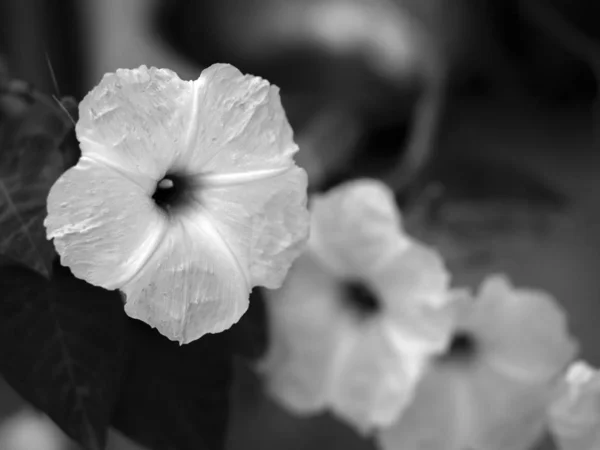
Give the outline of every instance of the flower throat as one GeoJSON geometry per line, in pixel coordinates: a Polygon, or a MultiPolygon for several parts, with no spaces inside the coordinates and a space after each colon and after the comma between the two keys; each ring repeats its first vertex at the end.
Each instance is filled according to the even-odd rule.
{"type": "Polygon", "coordinates": [[[152,198],[158,207],[167,213],[174,209],[178,209],[185,205],[188,196],[190,192],[190,186],[188,180],[183,176],[176,174],[167,174],[163,179],[158,182],[152,198]]]}
{"type": "Polygon", "coordinates": [[[344,296],[350,304],[352,308],[365,315],[370,315],[376,313],[380,310],[380,305],[375,295],[364,283],[358,282],[347,282],[344,287],[344,296]]]}

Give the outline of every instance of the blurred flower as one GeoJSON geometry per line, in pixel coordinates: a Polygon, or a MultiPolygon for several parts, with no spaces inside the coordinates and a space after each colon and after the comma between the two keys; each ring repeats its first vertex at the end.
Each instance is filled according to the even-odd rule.
{"type": "Polygon", "coordinates": [[[554,403],[550,406],[549,413],[550,430],[560,450],[595,450],[600,449],[600,372],[584,362],[576,362],[570,368],[560,388],[560,394],[554,403]]]}
{"type": "Polygon", "coordinates": [[[66,450],[73,447],[70,441],[57,425],[56,425],[45,415],[29,408],[25,408],[0,423],[0,449],[5,450],[66,450]]]}
{"type": "Polygon", "coordinates": [[[445,349],[450,336],[452,320],[448,313],[446,295],[449,277],[438,254],[404,235],[393,194],[384,184],[374,180],[357,180],[338,187],[312,200],[311,233],[307,251],[296,260],[282,288],[266,293],[270,318],[271,348],[259,368],[265,376],[269,392],[288,409],[300,414],[308,414],[330,409],[364,434],[376,427],[391,424],[411,400],[414,387],[424,370],[430,356],[445,349]]]}
{"type": "Polygon", "coordinates": [[[476,299],[465,293],[457,293],[455,299],[458,312],[457,329],[448,351],[435,362],[418,387],[414,400],[399,422],[379,434],[379,443],[384,450],[463,450],[467,448],[493,450],[526,450],[541,437],[546,425],[546,410],[559,377],[577,352],[577,346],[568,333],[565,314],[554,299],[544,292],[526,289],[515,289],[503,276],[492,276],[484,281],[476,299]]]}
{"type": "Polygon", "coordinates": [[[47,237],[53,240],[62,262],[78,277],[107,289],[120,289],[126,296],[126,312],[132,317],[143,320],[171,339],[185,343],[228,328],[245,313],[252,286],[280,287],[293,259],[300,253],[308,233],[305,172],[294,164],[293,155],[298,151],[276,88],[261,78],[243,75],[231,65],[216,64],[203,71],[197,81],[183,81],[171,70],[144,67],[109,74],[82,100],[76,130],[82,151],[81,160],[55,183],[48,197],[47,237]]]}

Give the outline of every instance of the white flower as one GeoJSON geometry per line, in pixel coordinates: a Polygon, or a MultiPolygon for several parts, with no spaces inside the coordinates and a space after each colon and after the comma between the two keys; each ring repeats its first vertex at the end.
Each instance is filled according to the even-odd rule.
{"type": "Polygon", "coordinates": [[[474,449],[497,450],[529,450],[532,444],[540,438],[546,426],[546,410],[559,377],[577,352],[577,346],[568,334],[565,315],[554,299],[544,292],[526,289],[514,289],[505,277],[493,276],[484,281],[475,300],[464,293],[457,294],[458,323],[453,340],[446,354],[439,358],[419,385],[413,402],[399,421],[378,435],[379,444],[385,450],[455,450],[474,449]]]}
{"type": "Polygon", "coordinates": [[[585,362],[580,361],[573,364],[569,369],[559,391],[559,395],[549,408],[549,416],[550,430],[560,450],[600,450],[600,372],[585,362]]]}
{"type": "Polygon", "coordinates": [[[449,277],[437,253],[413,241],[404,234],[392,192],[381,183],[374,180],[357,180],[338,187],[312,200],[311,234],[307,252],[296,260],[282,288],[266,293],[271,331],[271,347],[260,368],[266,379],[269,392],[284,405],[296,413],[309,414],[329,409],[363,433],[392,423],[410,401],[415,386],[426,366],[429,357],[445,348],[449,339],[451,321],[445,298],[449,277]]]}
{"type": "Polygon", "coordinates": [[[126,296],[126,313],[148,323],[170,339],[186,343],[232,326],[247,309],[249,293],[253,286],[279,288],[294,258],[300,253],[308,233],[305,172],[294,164],[293,156],[298,149],[279,99],[278,89],[259,77],[245,76],[230,65],[216,64],[203,71],[197,81],[183,81],[171,70],[144,67],[109,74],[81,101],[76,131],[82,152],[81,160],[55,183],[48,197],[47,237],[53,240],[62,262],[78,277],[107,289],[120,289],[126,296]]]}
{"type": "Polygon", "coordinates": [[[57,425],[45,415],[31,408],[25,408],[10,416],[4,418],[0,422],[0,448],[3,450],[31,450],[35,449],[54,450],[64,450],[71,447],[72,443],[57,425]]]}

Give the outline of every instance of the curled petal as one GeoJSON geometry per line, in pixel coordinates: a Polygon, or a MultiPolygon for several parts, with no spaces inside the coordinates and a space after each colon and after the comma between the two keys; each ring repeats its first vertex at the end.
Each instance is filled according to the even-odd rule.
{"type": "Polygon", "coordinates": [[[408,247],[408,240],[401,230],[401,222],[392,191],[384,184],[376,180],[362,179],[343,184],[320,196],[315,196],[312,202],[312,216],[310,245],[332,272],[342,276],[363,278],[383,265],[391,258],[408,247]]]}
{"type": "Polygon", "coordinates": [[[309,218],[306,206],[306,192],[307,182],[306,171],[297,167],[293,166],[284,172],[264,178],[258,178],[247,184],[219,185],[211,186],[212,177],[206,177],[204,182],[205,188],[201,195],[200,202],[204,212],[208,213],[220,231],[227,240],[239,263],[244,269],[252,286],[261,286],[279,289],[292,263],[303,249],[308,236],[309,218]]]}
{"type": "Polygon", "coordinates": [[[291,273],[286,279],[281,289],[274,291],[266,291],[270,342],[268,353],[259,365],[259,370],[266,377],[268,390],[274,398],[296,413],[308,414],[317,412],[326,407],[337,362],[335,356],[340,348],[353,338],[355,325],[349,312],[344,310],[343,305],[338,299],[338,284],[313,259],[309,253],[304,253],[294,263],[291,273]]]}
{"type": "Polygon", "coordinates": [[[145,194],[142,188],[112,169],[84,156],[78,164],[63,174],[51,189],[47,201],[48,215],[44,222],[48,239],[53,239],[63,265],[70,267],[74,275],[95,285],[108,289],[120,288],[141,269],[157,246],[166,229],[166,223],[155,208],[153,201],[145,194]]]}
{"type": "Polygon", "coordinates": [[[198,173],[218,174],[223,180],[234,179],[239,175],[250,176],[257,171],[259,175],[284,171],[293,165],[293,155],[299,150],[293,139],[293,132],[288,122],[279,97],[279,89],[262,78],[243,74],[233,66],[225,64],[214,64],[203,71],[199,79],[194,82],[193,104],[192,108],[194,120],[190,132],[186,137],[188,152],[178,162],[193,172],[198,173]]]}
{"type": "Polygon", "coordinates": [[[154,183],[162,178],[173,162],[184,151],[185,139],[190,127],[192,110],[192,83],[181,79],[173,72],[167,69],[149,68],[142,66],[136,69],[120,69],[113,73],[106,74],[98,85],[86,95],[79,105],[79,120],[76,126],[76,133],[81,145],[82,155],[102,162],[154,188],[154,183]]]}
{"type": "Polygon", "coordinates": [[[480,344],[488,362],[502,372],[524,381],[547,380],[554,377],[566,368],[577,352],[578,346],[568,331],[566,315],[556,300],[545,292],[528,289],[515,289],[505,277],[495,276],[487,279],[482,285],[469,320],[473,331],[480,337],[480,344]]]}
{"type": "Polygon", "coordinates": [[[579,361],[573,364],[569,369],[560,389],[558,396],[549,409],[550,430],[561,450],[594,450],[600,448],[600,372],[584,362],[579,361]]]}
{"type": "Polygon", "coordinates": [[[141,272],[121,289],[126,295],[125,311],[130,316],[144,321],[157,329],[168,338],[183,343],[189,343],[208,333],[215,333],[225,330],[238,321],[247,309],[250,287],[230,248],[211,222],[203,214],[191,213],[172,222],[166,235],[141,272]]]}

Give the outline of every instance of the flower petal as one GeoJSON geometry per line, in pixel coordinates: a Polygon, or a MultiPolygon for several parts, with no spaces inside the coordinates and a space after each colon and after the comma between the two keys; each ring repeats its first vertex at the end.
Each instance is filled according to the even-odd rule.
{"type": "Polygon", "coordinates": [[[485,280],[481,287],[470,318],[472,331],[478,335],[488,362],[502,372],[523,380],[546,380],[555,376],[565,369],[577,352],[578,346],[568,332],[566,315],[554,298],[542,291],[527,289],[515,289],[504,276],[492,276],[485,280]]]}
{"type": "Polygon", "coordinates": [[[470,394],[463,380],[458,377],[451,377],[447,374],[433,369],[425,377],[418,386],[412,403],[396,423],[390,427],[382,429],[376,437],[383,450],[464,450],[467,446],[474,420],[470,406],[470,394]]]}
{"type": "Polygon", "coordinates": [[[468,385],[471,392],[471,402],[472,414],[476,418],[470,443],[470,448],[483,448],[491,450],[530,450],[542,436],[546,425],[546,416],[545,412],[552,395],[554,385],[552,381],[527,383],[498,372],[485,364],[479,364],[467,371],[468,385]]]}
{"type": "Polygon", "coordinates": [[[311,204],[312,217],[310,246],[329,268],[339,276],[364,278],[384,264],[393,256],[408,247],[408,241],[401,229],[401,220],[391,190],[384,184],[376,180],[362,179],[349,182],[334,188],[325,194],[315,196],[311,204]]]}
{"type": "Polygon", "coordinates": [[[140,179],[149,186],[154,187],[148,180],[155,182],[161,179],[176,157],[183,153],[186,136],[191,124],[192,104],[193,99],[191,82],[181,80],[175,73],[167,69],[149,68],[142,66],[136,69],[120,69],[113,73],[106,74],[98,85],[86,95],[79,105],[79,120],[76,126],[76,132],[81,145],[82,155],[103,162],[137,180],[140,179]]]}
{"type": "Polygon", "coordinates": [[[519,383],[497,374],[485,367],[467,368],[445,367],[437,364],[424,378],[418,388],[413,402],[396,424],[380,433],[379,440],[384,450],[462,450],[467,448],[493,450],[528,450],[541,435],[545,421],[544,408],[545,394],[550,392],[547,386],[540,387],[533,385],[524,386],[519,383]]]}
{"type": "Polygon", "coordinates": [[[309,216],[306,204],[307,176],[303,169],[293,166],[286,171],[276,176],[255,181],[249,185],[245,184],[219,187],[208,187],[202,190],[200,202],[204,210],[211,215],[212,219],[230,246],[247,275],[251,286],[263,286],[269,288],[280,288],[292,263],[304,248],[309,232],[309,216]]]}
{"type": "Polygon", "coordinates": [[[346,350],[346,356],[337,372],[338,377],[332,384],[331,405],[336,414],[347,421],[362,433],[367,433],[376,427],[389,426],[397,419],[412,399],[416,385],[425,369],[427,356],[411,350],[409,342],[396,339],[393,329],[395,325],[381,317],[355,325],[356,335],[351,347],[346,350]]]}
{"type": "Polygon", "coordinates": [[[330,393],[332,378],[338,364],[337,353],[353,336],[355,325],[350,312],[344,310],[342,302],[338,301],[339,289],[335,280],[324,271],[307,252],[300,256],[295,262],[281,289],[273,291],[265,291],[267,309],[269,317],[269,327],[270,343],[268,353],[258,367],[267,380],[267,389],[274,398],[293,411],[304,414],[317,412],[325,408],[330,393]]]}
{"type": "Polygon", "coordinates": [[[455,320],[455,308],[451,300],[452,296],[449,291],[450,276],[439,253],[417,242],[411,242],[406,249],[399,251],[384,265],[370,275],[370,282],[390,315],[405,332],[421,338],[422,342],[433,352],[442,351],[448,343],[455,320]]]}
{"type": "Polygon", "coordinates": [[[148,262],[135,278],[121,289],[126,295],[125,311],[132,317],[142,320],[156,328],[169,339],[185,343],[193,341],[208,333],[215,333],[225,330],[238,321],[247,309],[250,288],[231,251],[207,216],[197,212],[191,212],[171,222],[168,232],[148,262]]]}
{"type": "Polygon", "coordinates": [[[549,409],[549,420],[551,433],[561,450],[595,450],[600,448],[600,371],[583,362],[579,361],[573,364],[569,369],[560,389],[560,393],[549,409]]]}
{"type": "Polygon", "coordinates": [[[192,108],[194,118],[191,130],[187,138],[188,153],[179,159],[179,163],[195,173],[209,174],[214,177],[213,182],[233,184],[254,177],[286,170],[294,165],[293,156],[299,149],[293,140],[293,132],[288,122],[279,97],[279,89],[262,78],[243,74],[233,66],[225,64],[214,64],[203,71],[199,79],[194,82],[194,104],[192,108]]]}
{"type": "Polygon", "coordinates": [[[166,228],[166,223],[157,211],[153,202],[140,187],[120,174],[98,162],[82,157],[77,165],[66,171],[52,187],[47,200],[48,215],[44,222],[48,239],[54,239],[54,244],[61,258],[62,264],[69,267],[75,276],[95,285],[108,289],[120,288],[141,268],[157,246],[166,228]]]}

